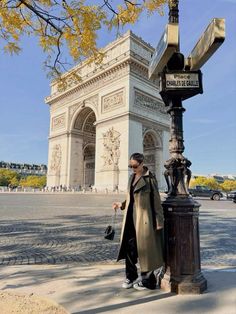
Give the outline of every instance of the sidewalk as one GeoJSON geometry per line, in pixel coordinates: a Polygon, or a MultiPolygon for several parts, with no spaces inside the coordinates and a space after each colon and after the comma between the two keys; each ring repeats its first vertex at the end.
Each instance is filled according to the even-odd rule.
{"type": "MultiPolygon", "coordinates": [[[[133,289],[126,290],[121,288],[121,284],[124,277],[124,265],[115,263],[102,263],[100,264],[90,264],[77,266],[76,264],[64,265],[35,265],[1,266],[0,271],[0,288],[1,292],[22,293],[41,297],[48,298],[64,307],[70,313],[77,314],[116,313],[123,314],[144,313],[176,314],[180,313],[193,314],[236,314],[236,267],[219,268],[203,267],[203,273],[208,282],[208,290],[201,295],[177,295],[159,290],[149,291],[137,291],[133,289]]],[[[45,312],[39,312],[41,314],[45,312]]]]}

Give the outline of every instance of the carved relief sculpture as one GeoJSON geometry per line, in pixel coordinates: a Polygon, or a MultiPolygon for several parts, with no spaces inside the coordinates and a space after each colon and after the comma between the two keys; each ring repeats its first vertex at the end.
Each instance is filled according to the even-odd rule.
{"type": "Polygon", "coordinates": [[[115,131],[113,127],[110,129],[105,133],[103,135],[104,155],[101,157],[104,158],[104,167],[112,167],[110,166],[118,167],[120,155],[120,140],[119,138],[121,134],[117,131],[115,131]]]}
{"type": "Polygon", "coordinates": [[[124,90],[120,91],[108,96],[104,96],[102,99],[102,111],[103,113],[106,112],[117,109],[119,107],[123,106],[124,104],[124,90]]]}
{"type": "Polygon", "coordinates": [[[135,91],[135,103],[134,101],[135,106],[136,106],[140,107],[149,111],[159,112],[163,114],[167,115],[167,113],[164,104],[160,101],[156,99],[152,98],[137,91],[135,91]]]}
{"type": "Polygon", "coordinates": [[[55,144],[52,151],[51,163],[50,168],[51,172],[57,173],[60,172],[61,164],[61,159],[62,155],[61,146],[60,144],[55,144]]]}
{"type": "Polygon", "coordinates": [[[66,118],[65,120],[65,118],[66,116],[64,112],[63,114],[61,114],[53,118],[52,119],[52,130],[55,130],[60,129],[65,127],[66,118]]]}

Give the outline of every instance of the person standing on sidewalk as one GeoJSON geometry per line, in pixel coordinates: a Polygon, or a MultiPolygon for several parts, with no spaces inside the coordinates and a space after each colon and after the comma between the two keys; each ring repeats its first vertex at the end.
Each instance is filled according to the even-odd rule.
{"type": "Polygon", "coordinates": [[[133,172],[129,179],[126,201],[122,202],[114,202],[112,206],[114,210],[120,209],[124,211],[124,216],[121,234],[120,244],[120,248],[117,260],[125,259],[126,273],[126,279],[121,287],[128,289],[133,287],[138,290],[151,289],[156,289],[156,278],[154,274],[154,270],[163,266],[163,218],[163,214],[157,182],[155,177],[144,164],[144,156],[140,153],[135,153],[130,156],[129,165],[133,172]],[[138,274],[136,264],[138,259],[141,271],[141,280],[137,282],[138,274]]]}

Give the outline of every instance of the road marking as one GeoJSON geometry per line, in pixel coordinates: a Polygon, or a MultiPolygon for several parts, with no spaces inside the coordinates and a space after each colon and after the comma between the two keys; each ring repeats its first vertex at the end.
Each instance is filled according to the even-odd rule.
{"type": "Polygon", "coordinates": [[[222,269],[213,268],[215,269],[202,269],[204,273],[205,272],[236,272],[236,268],[229,269],[225,268],[220,268],[222,269]]]}

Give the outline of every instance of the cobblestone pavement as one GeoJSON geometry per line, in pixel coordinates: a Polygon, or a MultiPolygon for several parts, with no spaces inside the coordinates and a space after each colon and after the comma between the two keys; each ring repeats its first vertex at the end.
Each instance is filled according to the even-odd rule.
{"type": "MultiPolygon", "coordinates": [[[[113,211],[110,206],[114,200],[124,200],[124,195],[56,194],[16,194],[1,193],[0,198],[0,265],[38,264],[58,264],[69,263],[114,262],[118,251],[120,230],[122,218],[122,213],[118,214],[116,221],[116,233],[114,241],[104,240],[104,231],[107,225],[111,223],[113,211]]],[[[224,200],[218,201],[198,200],[202,205],[200,212],[200,224],[201,246],[202,265],[236,266],[236,230],[235,226],[236,214],[236,203],[224,200]]]]}

